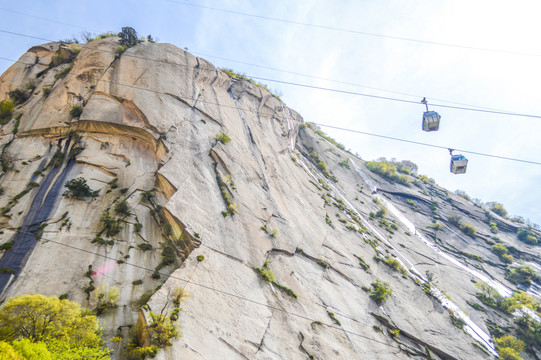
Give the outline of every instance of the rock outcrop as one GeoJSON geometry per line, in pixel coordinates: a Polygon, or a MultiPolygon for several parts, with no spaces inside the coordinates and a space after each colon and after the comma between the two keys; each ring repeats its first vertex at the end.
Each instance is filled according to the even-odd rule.
{"type": "Polygon", "coordinates": [[[513,323],[513,315],[476,307],[477,280],[487,282],[509,294],[516,286],[505,278],[507,267],[492,250],[497,241],[515,250],[514,256],[539,267],[539,248],[517,240],[516,231],[523,226],[489,212],[431,182],[410,176],[411,185],[394,184],[367,169],[366,162],[341,149],[305,124],[303,118],[258,84],[232,78],[208,62],[171,45],[143,42],[120,53],[118,39],[111,37],[76,47],[58,42],[33,47],[0,77],[0,101],[7,100],[9,92],[20,88],[28,97],[16,106],[11,120],[0,129],[2,151],[0,244],[13,244],[0,258],[0,289],[2,298],[31,292],[68,297],[90,307],[96,307],[96,291],[113,287],[119,288],[118,306],[101,313],[106,340],[118,335],[124,340],[113,344],[116,357],[124,357],[122,347],[133,340],[149,343],[146,327],[151,312],[172,314],[179,289],[190,295],[176,314],[181,335],[158,353],[156,359],[309,359],[490,359],[495,354],[487,325],[494,322],[503,327],[513,323]],[[90,190],[100,194],[75,197],[63,196],[68,181],[83,177],[90,190]],[[371,295],[377,284],[388,283],[393,294],[380,303],[371,295]],[[468,236],[456,225],[459,217],[477,230],[475,236],[468,236]],[[431,273],[431,285],[423,285],[431,273]]]}

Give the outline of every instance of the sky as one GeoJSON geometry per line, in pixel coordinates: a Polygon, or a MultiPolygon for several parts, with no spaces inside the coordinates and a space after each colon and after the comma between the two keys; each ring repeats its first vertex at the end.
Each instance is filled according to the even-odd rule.
{"type": "MultiPolygon", "coordinates": [[[[306,121],[440,146],[444,149],[423,146],[323,127],[324,131],[366,161],[382,158],[414,161],[419,167],[419,172],[432,178],[440,185],[452,191],[459,189],[484,202],[495,201],[502,203],[509,212],[541,225],[541,165],[505,160],[462,152],[469,160],[467,174],[457,175],[449,173],[449,148],[537,162],[541,162],[541,118],[503,115],[447,108],[437,105],[447,105],[541,116],[540,86],[541,82],[541,24],[538,20],[541,4],[538,0],[499,1],[472,0],[338,0],[274,1],[204,0],[59,1],[1,0],[0,58],[16,60],[30,47],[47,41],[6,33],[11,32],[55,41],[79,36],[85,30],[97,34],[109,31],[119,32],[123,26],[133,27],[141,36],[150,34],[160,42],[173,44],[222,67],[230,68],[268,85],[287,105],[300,113],[306,121]],[[420,102],[423,97],[427,98],[430,110],[436,110],[442,117],[439,132],[421,131],[422,112],[426,109],[420,102]],[[357,93],[364,95],[348,94],[283,83],[286,82],[357,93]],[[371,95],[415,102],[413,103],[363,96],[371,95]]],[[[0,59],[0,73],[8,68],[13,61],[0,59]]]]}

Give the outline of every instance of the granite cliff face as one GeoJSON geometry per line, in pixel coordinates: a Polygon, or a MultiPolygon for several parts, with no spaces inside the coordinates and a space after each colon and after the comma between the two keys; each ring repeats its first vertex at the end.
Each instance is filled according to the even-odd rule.
{"type": "MultiPolygon", "coordinates": [[[[539,248],[519,241],[516,234],[522,225],[493,214],[419,176],[404,175],[411,184],[392,183],[367,169],[366,162],[345,151],[305,124],[301,116],[259,85],[230,77],[208,62],[171,45],[143,42],[121,53],[117,37],[93,41],[81,47],[56,42],[34,47],[0,77],[0,102],[18,88],[24,94],[0,130],[2,206],[0,244],[7,244],[0,260],[0,289],[2,298],[33,292],[67,297],[91,308],[96,306],[96,291],[114,288],[119,290],[118,306],[100,314],[106,339],[120,335],[124,340],[108,344],[122,357],[121,347],[138,336],[141,343],[149,342],[144,330],[151,312],[173,312],[172,294],[182,288],[189,295],[177,317],[181,336],[159,352],[156,359],[340,359],[489,359],[495,355],[488,330],[513,325],[513,315],[477,303],[478,281],[484,281],[508,296],[516,286],[504,277],[519,259],[539,267],[539,248]],[[63,197],[66,182],[82,177],[97,196],[63,197]],[[513,250],[514,264],[505,264],[493,250],[496,240],[513,250]],[[385,282],[393,293],[381,302],[374,293],[385,282]],[[477,232],[468,235],[463,226],[468,222],[477,232]]],[[[533,350],[523,358],[537,358],[533,350]]]]}

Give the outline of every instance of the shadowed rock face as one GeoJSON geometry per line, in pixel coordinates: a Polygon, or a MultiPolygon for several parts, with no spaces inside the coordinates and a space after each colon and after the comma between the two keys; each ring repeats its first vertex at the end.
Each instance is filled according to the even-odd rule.
{"type": "MultiPolygon", "coordinates": [[[[143,326],[148,311],[171,311],[170,294],[180,287],[190,294],[178,319],[183,334],[156,357],[160,359],[269,359],[340,358],[363,359],[416,358],[483,359],[493,357],[471,343],[488,331],[484,320],[491,319],[501,326],[513,324],[513,317],[490,309],[479,311],[469,305],[477,302],[475,280],[491,280],[505,291],[516,287],[505,279],[506,266],[491,250],[495,240],[516,248],[515,255],[538,264],[539,248],[519,242],[515,232],[521,226],[482,209],[436,185],[417,180],[417,185],[393,184],[366,169],[365,162],[335,146],[303,124],[303,118],[263,88],[249,82],[232,79],[206,61],[168,44],[141,43],[116,56],[118,38],[109,38],[85,44],[78,54],[66,44],[52,43],[34,47],[0,77],[0,100],[7,99],[7,92],[36,85],[26,102],[16,107],[13,119],[0,129],[4,172],[0,175],[2,218],[1,243],[13,242],[13,247],[2,254],[0,266],[14,271],[0,274],[2,298],[33,292],[54,295],[68,294],[71,299],[93,308],[98,286],[119,288],[119,306],[102,314],[106,337],[122,335],[126,342],[135,338],[135,325],[143,326]],[[75,199],[62,196],[67,180],[84,177],[91,190],[100,190],[96,198],[75,199]],[[380,306],[370,296],[371,282],[387,282],[394,293],[380,306]],[[458,216],[478,230],[474,238],[466,235],[448,219],[458,216]],[[100,219],[106,211],[122,225],[119,233],[111,234],[100,219]],[[469,334],[453,325],[448,308],[471,323],[469,334]],[[427,271],[433,274],[433,296],[426,294],[421,285],[427,271]],[[384,260],[397,258],[405,270],[395,272],[384,260]],[[274,282],[264,281],[256,268],[272,270],[274,282]],[[69,112],[76,105],[83,109],[76,119],[69,112]],[[215,139],[221,133],[229,135],[228,144],[215,139]],[[72,60],[57,65],[59,53],[72,60]],[[500,233],[492,234],[489,221],[496,223],[500,233]],[[129,211],[115,211],[124,199],[129,211]],[[386,330],[400,329],[400,337],[392,337],[386,330]],[[381,216],[369,216],[384,207],[389,210],[381,216]],[[441,228],[435,231],[432,221],[441,221],[441,228]],[[449,294],[451,303],[439,291],[449,294]]],[[[119,357],[121,344],[114,345],[119,357]]]]}

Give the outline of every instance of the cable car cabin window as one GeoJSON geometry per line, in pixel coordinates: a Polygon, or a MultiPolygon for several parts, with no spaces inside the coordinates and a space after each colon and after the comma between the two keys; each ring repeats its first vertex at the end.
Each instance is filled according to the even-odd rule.
{"type": "Polygon", "coordinates": [[[429,132],[430,131],[436,131],[439,129],[439,125],[441,117],[437,112],[433,111],[427,111],[423,113],[423,117],[422,130],[429,132]]]}
{"type": "Polygon", "coordinates": [[[452,155],[451,157],[450,170],[452,173],[457,174],[462,174],[466,173],[467,165],[468,160],[462,155],[452,155]]]}

